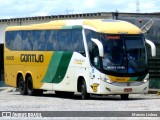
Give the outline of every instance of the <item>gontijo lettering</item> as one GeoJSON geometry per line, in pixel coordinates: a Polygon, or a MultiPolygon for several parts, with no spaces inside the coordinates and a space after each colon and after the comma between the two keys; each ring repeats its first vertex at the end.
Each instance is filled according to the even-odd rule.
{"type": "Polygon", "coordinates": [[[37,55],[35,54],[21,54],[20,57],[20,61],[23,62],[38,62],[42,63],[44,60],[44,56],[41,54],[37,55]]]}

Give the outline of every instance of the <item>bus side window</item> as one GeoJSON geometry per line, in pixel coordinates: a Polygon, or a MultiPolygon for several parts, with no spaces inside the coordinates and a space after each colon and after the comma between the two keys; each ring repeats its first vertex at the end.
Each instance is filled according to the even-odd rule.
{"type": "Polygon", "coordinates": [[[81,29],[76,29],[78,30],[74,29],[72,33],[72,40],[73,44],[72,42],[73,46],[74,51],[75,51],[83,55],[84,56],[85,56],[85,52],[83,40],[82,31],[81,29]]]}
{"type": "Polygon", "coordinates": [[[61,40],[59,41],[60,43],[60,47],[62,51],[67,51],[67,48],[69,45],[67,41],[68,41],[68,31],[70,30],[61,30],[60,33],[61,31],[60,36],[61,40]]]}
{"type": "Polygon", "coordinates": [[[43,30],[38,32],[41,32],[39,33],[38,46],[38,50],[41,50],[39,51],[43,50],[42,51],[45,50],[45,46],[46,36],[46,32],[47,31],[43,30]]]}
{"type": "Polygon", "coordinates": [[[93,65],[94,66],[99,69],[100,67],[100,60],[99,57],[100,59],[99,54],[98,46],[94,43],[92,41],[92,49],[91,62],[93,65]]]}
{"type": "Polygon", "coordinates": [[[35,31],[33,33],[34,36],[33,41],[33,50],[37,51],[38,49],[38,33],[39,32],[35,31]]]}
{"type": "Polygon", "coordinates": [[[74,50],[73,45],[75,41],[73,41],[72,37],[73,33],[72,35],[72,30],[71,29],[68,29],[64,30],[59,30],[58,33],[58,39],[59,49],[58,50],[64,51],[68,51],[73,52],[74,50]]]}
{"type": "Polygon", "coordinates": [[[13,44],[12,49],[15,50],[21,50],[22,48],[22,32],[20,31],[15,31],[13,32],[14,34],[14,38],[13,43],[12,46],[13,44]]]}
{"type": "Polygon", "coordinates": [[[87,41],[88,48],[90,59],[91,64],[97,68],[98,70],[100,67],[100,63],[99,56],[98,47],[95,43],[91,41],[91,38],[99,39],[99,34],[91,30],[85,29],[86,43],[87,41]]]}
{"type": "Polygon", "coordinates": [[[33,32],[31,31],[23,31],[22,34],[23,37],[21,38],[23,39],[22,44],[22,49],[25,50],[33,50],[33,40],[34,36],[33,38],[33,32]]]}
{"type": "Polygon", "coordinates": [[[72,30],[70,29],[67,30],[67,34],[66,45],[67,43],[66,50],[72,52],[73,52],[73,45],[72,41],[73,43],[72,38],[72,30]]]}
{"type": "Polygon", "coordinates": [[[47,31],[46,32],[46,50],[51,51],[55,50],[56,51],[57,50],[59,45],[58,46],[57,37],[58,33],[57,35],[57,30],[49,30],[47,31]]]}
{"type": "MultiPolygon", "coordinates": [[[[92,51],[92,43],[91,39],[92,31],[91,30],[87,30],[86,28],[85,33],[86,39],[88,47],[89,53],[89,55],[91,55],[92,51]]],[[[92,56],[90,56],[90,57],[91,57],[92,56]]]]}
{"type": "Polygon", "coordinates": [[[58,50],[59,46],[58,39],[58,31],[56,30],[54,30],[52,36],[53,42],[52,40],[53,44],[53,50],[58,50]]]}
{"type": "Polygon", "coordinates": [[[12,50],[13,48],[13,44],[14,38],[13,40],[14,36],[14,35],[12,31],[7,31],[6,34],[6,46],[7,48],[12,50]]]}
{"type": "Polygon", "coordinates": [[[53,31],[49,30],[48,30],[46,32],[46,44],[45,49],[50,51],[53,50],[53,41],[52,37],[53,31]]]}

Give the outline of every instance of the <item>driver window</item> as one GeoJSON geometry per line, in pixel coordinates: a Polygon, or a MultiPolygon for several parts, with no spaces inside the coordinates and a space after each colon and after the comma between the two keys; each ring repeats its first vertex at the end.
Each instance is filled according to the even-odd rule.
{"type": "Polygon", "coordinates": [[[100,69],[100,60],[98,46],[93,42],[92,42],[91,38],[99,39],[99,34],[98,33],[91,30],[85,29],[86,40],[87,42],[89,52],[90,60],[91,64],[98,69],[100,69]]]}
{"type": "Polygon", "coordinates": [[[94,43],[92,41],[92,50],[91,61],[92,65],[96,67],[98,69],[100,69],[100,60],[98,46],[94,43]]]}

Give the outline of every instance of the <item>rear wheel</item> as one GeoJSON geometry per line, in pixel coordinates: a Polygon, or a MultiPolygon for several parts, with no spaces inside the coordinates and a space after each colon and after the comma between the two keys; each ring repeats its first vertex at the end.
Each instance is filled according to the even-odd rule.
{"type": "Polygon", "coordinates": [[[86,84],[84,79],[83,82],[81,86],[81,90],[82,100],[87,99],[91,98],[90,97],[90,95],[91,94],[87,93],[87,89],[86,84]]]}
{"type": "Polygon", "coordinates": [[[129,94],[122,94],[121,96],[121,100],[128,100],[129,98],[129,94]]]}
{"type": "Polygon", "coordinates": [[[32,77],[30,75],[27,79],[27,91],[28,95],[32,96],[35,95],[35,89],[33,87],[32,77]]]}
{"type": "Polygon", "coordinates": [[[19,84],[18,88],[19,86],[19,91],[21,95],[26,95],[27,93],[26,85],[24,80],[22,76],[21,75],[18,79],[19,83],[18,86],[19,84]]]}

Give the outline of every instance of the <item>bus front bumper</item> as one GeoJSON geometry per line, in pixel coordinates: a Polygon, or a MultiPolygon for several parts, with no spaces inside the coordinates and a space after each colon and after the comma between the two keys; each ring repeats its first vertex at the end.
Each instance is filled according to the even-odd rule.
{"type": "Polygon", "coordinates": [[[126,85],[120,86],[121,85],[116,85],[111,83],[107,83],[103,81],[101,81],[97,92],[99,92],[99,94],[141,94],[148,93],[149,86],[149,82],[148,81],[146,82],[141,83],[140,85],[136,85],[132,86],[133,85],[127,85],[127,82],[126,85]]]}

